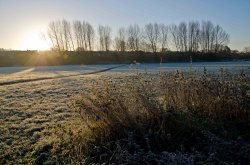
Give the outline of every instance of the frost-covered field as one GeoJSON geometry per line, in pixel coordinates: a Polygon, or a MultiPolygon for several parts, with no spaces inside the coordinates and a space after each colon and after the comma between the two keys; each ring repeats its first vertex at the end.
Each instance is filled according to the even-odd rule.
{"type": "Polygon", "coordinates": [[[39,80],[44,79],[52,79],[60,77],[71,76],[79,75],[89,73],[91,73],[104,70],[109,68],[118,67],[121,65],[112,65],[86,66],[82,66],[78,65],[80,66],[53,66],[27,67],[0,67],[0,85],[4,83],[8,83],[11,84],[16,82],[25,81],[31,81],[39,79],[39,80]]]}
{"type": "MultiPolygon", "coordinates": [[[[100,74],[88,75],[81,75],[69,77],[36,81],[0,86],[0,163],[4,160],[11,161],[13,160],[22,162],[22,159],[26,161],[32,157],[32,153],[36,152],[39,148],[43,149],[44,144],[46,150],[46,144],[43,143],[44,138],[49,138],[50,132],[54,125],[67,121],[74,113],[69,107],[72,97],[80,93],[84,90],[91,90],[92,87],[98,85],[96,81],[108,75],[117,75],[122,73],[98,73],[100,74]]],[[[1,74],[0,82],[7,81],[14,81],[22,79],[32,79],[40,77],[55,77],[65,75],[65,76],[78,74],[78,72],[31,72],[27,70],[26,72],[22,72],[11,74],[1,74]]]]}
{"type": "Polygon", "coordinates": [[[92,74],[83,75],[83,73],[90,73],[101,69],[105,69],[105,66],[97,68],[94,67],[86,70],[77,68],[70,70],[63,69],[55,70],[34,70],[34,68],[24,68],[17,70],[3,72],[3,68],[0,73],[0,154],[0,164],[8,162],[24,163],[23,161],[27,162],[28,160],[32,161],[34,155],[38,155],[49,149],[50,145],[47,144],[53,136],[51,137],[53,128],[73,118],[75,113],[70,107],[71,104],[74,97],[86,91],[91,90],[93,86],[100,86],[98,81],[103,79],[124,78],[124,76],[133,75],[142,72],[150,71],[150,67],[144,69],[144,65],[140,65],[139,69],[135,66],[128,66],[116,69],[111,71],[92,74]],[[19,81],[24,79],[26,82],[19,81]],[[9,81],[9,84],[3,84],[9,81]],[[127,72],[122,71],[123,69],[127,72]]]}

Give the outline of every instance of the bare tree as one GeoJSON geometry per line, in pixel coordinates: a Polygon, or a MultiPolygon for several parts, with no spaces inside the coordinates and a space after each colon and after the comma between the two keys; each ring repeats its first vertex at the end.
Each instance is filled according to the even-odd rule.
{"type": "Polygon", "coordinates": [[[69,46],[69,33],[68,35],[69,27],[68,22],[65,20],[63,20],[61,26],[62,24],[62,30],[64,42],[63,42],[65,45],[65,50],[68,50],[69,46]]]}
{"type": "Polygon", "coordinates": [[[91,51],[93,49],[94,35],[95,35],[94,28],[93,29],[92,25],[87,22],[86,24],[86,28],[87,34],[86,33],[87,37],[88,49],[91,51]]]}
{"type": "Polygon", "coordinates": [[[188,38],[187,33],[187,24],[185,22],[181,22],[178,27],[178,35],[177,35],[180,45],[180,51],[185,52],[187,52],[188,45],[187,42],[187,36],[188,38]]]}
{"type": "Polygon", "coordinates": [[[71,50],[73,50],[74,52],[75,48],[74,39],[73,34],[73,30],[70,23],[68,23],[68,28],[69,36],[71,44],[71,50]]]}
{"type": "Polygon", "coordinates": [[[50,39],[53,46],[53,49],[59,50],[60,51],[62,49],[60,44],[59,37],[60,30],[57,22],[56,21],[52,21],[51,23],[50,21],[48,28],[47,33],[50,39]]]}
{"type": "Polygon", "coordinates": [[[161,50],[163,51],[167,49],[168,47],[168,39],[169,27],[163,24],[160,24],[159,27],[160,38],[161,44],[161,50]]]}
{"type": "Polygon", "coordinates": [[[177,25],[175,25],[173,24],[170,29],[171,34],[174,45],[175,45],[176,51],[180,51],[181,49],[179,38],[179,33],[177,25]]]}
{"type": "Polygon", "coordinates": [[[145,34],[147,39],[151,46],[152,52],[156,53],[158,45],[157,45],[159,41],[159,27],[157,23],[154,24],[150,23],[148,24],[146,24],[145,27],[145,34]]]}
{"type": "Polygon", "coordinates": [[[128,45],[128,48],[133,51],[135,50],[135,40],[134,33],[134,29],[132,25],[131,24],[128,28],[127,32],[128,36],[128,43],[127,41],[128,45]]]}
{"type": "Polygon", "coordinates": [[[88,46],[87,35],[87,23],[84,21],[83,20],[81,27],[82,32],[82,36],[84,48],[86,50],[88,50],[88,46]]]}
{"type": "Polygon", "coordinates": [[[77,48],[77,51],[84,51],[85,49],[83,42],[82,31],[82,25],[81,21],[77,21],[79,20],[75,21],[74,20],[73,27],[75,36],[77,48]]]}
{"type": "Polygon", "coordinates": [[[105,46],[105,50],[108,51],[110,50],[111,38],[111,28],[109,26],[105,26],[104,33],[104,38],[105,46]]]}
{"type": "Polygon", "coordinates": [[[72,31],[70,22],[66,21],[67,20],[62,20],[61,26],[62,25],[63,41],[65,50],[74,50],[74,45],[72,31]]]}
{"type": "Polygon", "coordinates": [[[224,31],[219,25],[216,25],[214,28],[215,41],[214,50],[216,52],[221,51],[220,49],[220,45],[227,46],[227,45],[229,42],[229,34],[224,31]]]}
{"type": "Polygon", "coordinates": [[[200,36],[200,40],[201,50],[204,52],[217,52],[226,47],[229,42],[229,34],[224,31],[219,25],[214,26],[212,22],[208,21],[204,22],[202,22],[202,27],[200,36]]]}
{"type": "Polygon", "coordinates": [[[65,42],[64,33],[64,31],[62,21],[59,20],[57,21],[56,22],[59,32],[59,36],[58,34],[59,38],[59,41],[62,52],[63,51],[67,50],[65,42]]]}
{"type": "Polygon", "coordinates": [[[93,28],[91,24],[87,22],[83,21],[84,22],[78,21],[74,21],[73,25],[74,29],[74,32],[77,45],[77,50],[82,51],[91,50],[93,49],[94,35],[95,33],[93,28]]]}
{"type": "Polygon", "coordinates": [[[104,51],[108,51],[110,50],[111,40],[111,28],[109,26],[105,26],[99,25],[99,26],[98,30],[99,34],[100,50],[102,51],[106,50],[104,51]]]}
{"type": "Polygon", "coordinates": [[[118,33],[118,35],[115,39],[115,44],[116,50],[121,51],[125,51],[126,49],[126,32],[125,28],[119,28],[118,33]]]}
{"type": "Polygon", "coordinates": [[[199,48],[199,40],[200,30],[200,26],[199,22],[195,22],[191,21],[193,22],[189,22],[188,27],[188,48],[190,52],[197,52],[199,48]]]}
{"type": "Polygon", "coordinates": [[[99,40],[99,44],[100,48],[99,46],[100,51],[104,51],[105,50],[104,37],[104,26],[100,25],[99,24],[98,30],[99,40]]]}
{"type": "Polygon", "coordinates": [[[203,21],[202,23],[202,27],[201,31],[200,40],[201,50],[204,52],[209,52],[211,51],[214,44],[214,38],[215,40],[214,33],[214,26],[212,22],[208,21],[203,21]]]}
{"type": "Polygon", "coordinates": [[[140,27],[136,24],[132,25],[130,25],[127,30],[128,39],[127,40],[127,44],[129,49],[133,51],[139,51],[140,49],[141,35],[141,31],[140,27]]]}

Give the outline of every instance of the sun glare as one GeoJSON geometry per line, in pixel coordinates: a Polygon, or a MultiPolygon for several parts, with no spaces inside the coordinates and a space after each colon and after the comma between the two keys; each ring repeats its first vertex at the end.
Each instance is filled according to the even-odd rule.
{"type": "Polygon", "coordinates": [[[48,50],[49,48],[49,44],[47,43],[46,42],[39,34],[40,33],[33,32],[32,33],[28,33],[21,42],[19,49],[22,50],[48,50]]]}

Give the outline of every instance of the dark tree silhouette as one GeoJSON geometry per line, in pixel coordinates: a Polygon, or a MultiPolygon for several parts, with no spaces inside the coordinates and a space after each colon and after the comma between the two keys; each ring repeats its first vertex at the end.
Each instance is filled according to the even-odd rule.
{"type": "Polygon", "coordinates": [[[75,20],[72,25],[68,20],[63,20],[61,21],[51,21],[48,26],[47,35],[51,42],[53,50],[66,51],[70,50],[85,51],[90,51],[95,50],[104,51],[115,50],[123,52],[128,51],[149,51],[155,53],[161,51],[170,50],[170,48],[178,52],[190,52],[194,53],[200,51],[206,53],[218,53],[224,51],[230,40],[229,34],[219,25],[215,25],[210,21],[204,21],[200,24],[198,21],[182,22],[177,25],[174,24],[171,26],[163,24],[153,23],[149,23],[144,26],[144,29],[140,28],[137,24],[119,28],[114,40],[112,42],[111,33],[112,29],[108,26],[99,25],[98,30],[98,39],[95,39],[95,31],[92,25],[85,21],[75,20]],[[96,44],[97,48],[93,48],[96,44]]]}

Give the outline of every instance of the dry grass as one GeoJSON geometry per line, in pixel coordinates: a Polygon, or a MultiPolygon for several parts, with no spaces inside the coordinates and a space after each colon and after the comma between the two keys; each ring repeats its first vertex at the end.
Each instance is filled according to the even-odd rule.
{"type": "Polygon", "coordinates": [[[161,82],[161,94],[163,101],[164,107],[172,107],[177,110],[180,109],[185,110],[185,109],[199,112],[204,114],[210,118],[222,120],[225,119],[241,118],[249,115],[248,109],[249,107],[249,98],[247,94],[249,88],[248,83],[249,83],[247,78],[243,72],[238,75],[231,75],[228,73],[222,73],[219,75],[208,75],[205,71],[202,76],[192,75],[186,77],[181,73],[177,72],[176,74],[163,74],[161,82]]]}
{"type": "Polygon", "coordinates": [[[250,119],[249,112],[249,104],[248,85],[249,81],[243,73],[234,76],[226,73],[219,75],[208,75],[205,70],[203,75],[186,74],[178,73],[162,73],[155,75],[140,74],[136,76],[125,77],[122,79],[110,79],[108,78],[104,81],[100,81],[98,87],[92,89],[91,93],[83,93],[75,98],[71,107],[78,112],[72,121],[58,126],[53,133],[53,136],[60,139],[52,144],[53,148],[52,153],[58,157],[50,157],[49,161],[60,163],[108,163],[129,164],[176,163],[181,164],[238,162],[243,164],[249,161],[250,148],[249,137],[249,123],[250,119]],[[222,149],[230,152],[221,153],[222,149]],[[240,139],[245,139],[240,142],[236,141],[240,139]]]}
{"type": "MultiPolygon", "coordinates": [[[[32,164],[35,160],[39,158],[40,152],[45,151],[52,142],[57,140],[52,137],[51,133],[55,126],[60,123],[63,123],[71,119],[74,114],[68,105],[72,99],[71,97],[78,94],[83,90],[87,90],[91,88],[92,84],[99,76],[90,75],[88,76],[81,76],[51,80],[38,81],[26,83],[15,84],[7,86],[0,86],[0,164],[32,164]]],[[[23,75],[13,76],[13,80],[18,80],[19,76],[25,78],[41,76],[39,71],[38,73],[33,73],[28,76],[26,73],[23,75]]],[[[1,82],[5,75],[1,75],[1,82]]]]}
{"type": "MultiPolygon", "coordinates": [[[[243,164],[249,161],[250,154],[249,111],[249,80],[243,74],[235,75],[228,74],[224,72],[219,75],[210,75],[206,73],[202,75],[179,73],[139,74],[135,73],[112,73],[99,74],[95,76],[82,76],[52,80],[39,81],[0,87],[0,164],[90,164],[96,163],[139,164],[199,164],[227,163],[234,162],[243,164]]],[[[23,75],[13,76],[10,80],[19,79],[23,75]]]]}

